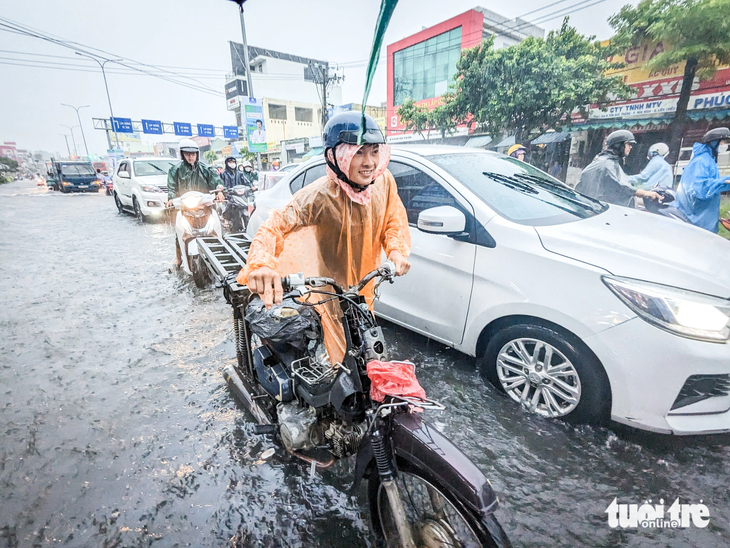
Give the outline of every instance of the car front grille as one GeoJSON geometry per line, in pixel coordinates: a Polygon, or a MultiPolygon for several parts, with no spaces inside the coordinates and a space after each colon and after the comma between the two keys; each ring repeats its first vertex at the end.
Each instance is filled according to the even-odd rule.
{"type": "Polygon", "coordinates": [[[693,375],[688,378],[674,402],[671,408],[672,411],[710,398],[727,396],[730,392],[730,374],[715,374],[713,375],[693,375]]]}

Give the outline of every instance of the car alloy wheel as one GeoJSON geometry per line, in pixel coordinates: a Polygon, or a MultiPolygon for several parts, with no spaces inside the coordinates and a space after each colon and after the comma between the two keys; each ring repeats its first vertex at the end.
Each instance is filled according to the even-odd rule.
{"type": "Polygon", "coordinates": [[[124,211],[123,206],[119,197],[117,193],[114,193],[114,196],[115,204],[118,210],[118,213],[122,214],[124,211]]]}
{"type": "Polygon", "coordinates": [[[135,198],[133,198],[133,205],[135,216],[139,221],[139,222],[144,223],[146,220],[146,216],[142,213],[141,208],[138,201],[135,196],[135,198]]]}
{"type": "Polygon", "coordinates": [[[498,379],[505,392],[514,400],[530,411],[546,417],[562,417],[572,412],[579,403],[582,391],[579,374],[569,359],[556,348],[551,345],[537,339],[520,338],[511,341],[504,345],[498,354],[496,366],[498,379]]]}

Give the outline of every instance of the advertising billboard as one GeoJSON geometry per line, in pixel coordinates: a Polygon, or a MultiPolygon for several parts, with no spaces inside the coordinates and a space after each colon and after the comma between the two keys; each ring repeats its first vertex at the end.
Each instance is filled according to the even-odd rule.
{"type": "Polygon", "coordinates": [[[254,152],[266,152],[267,148],[265,121],[262,101],[253,97],[244,97],[241,101],[241,106],[242,122],[245,128],[249,151],[254,152]]]}

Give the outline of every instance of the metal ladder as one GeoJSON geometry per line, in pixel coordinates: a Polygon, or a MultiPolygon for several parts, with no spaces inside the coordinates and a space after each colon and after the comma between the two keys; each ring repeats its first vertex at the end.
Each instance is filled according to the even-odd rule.
{"type": "Polygon", "coordinates": [[[227,234],[220,238],[216,236],[199,237],[197,240],[200,251],[213,275],[222,282],[228,285],[231,290],[240,291],[245,289],[235,281],[236,274],[245,267],[249,248],[251,244],[251,238],[246,233],[238,233],[234,234],[227,234]]]}

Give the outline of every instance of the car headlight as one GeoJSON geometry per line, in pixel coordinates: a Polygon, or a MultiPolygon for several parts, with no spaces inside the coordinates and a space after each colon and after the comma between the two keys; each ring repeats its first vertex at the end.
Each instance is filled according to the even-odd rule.
{"type": "Polygon", "coordinates": [[[73,186],[73,183],[65,181],[63,181],[62,184],[64,186],[73,186]]]}
{"type": "Polygon", "coordinates": [[[161,191],[158,186],[141,185],[141,190],[145,192],[156,193],[161,192],[161,191]]]}
{"type": "Polygon", "coordinates": [[[712,342],[727,342],[730,338],[730,300],[658,284],[626,278],[603,276],[603,281],[612,292],[640,317],[649,323],[672,333],[688,338],[712,342]]]}

